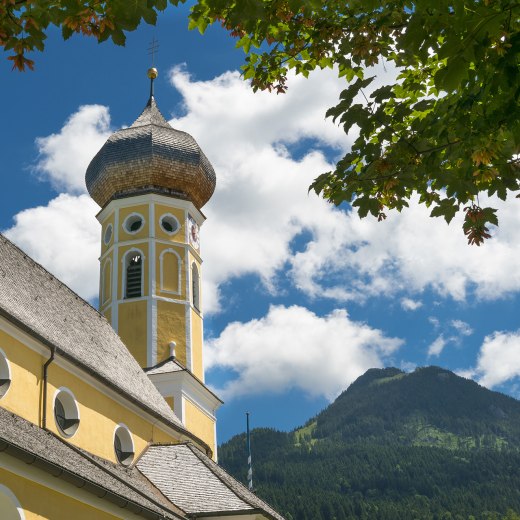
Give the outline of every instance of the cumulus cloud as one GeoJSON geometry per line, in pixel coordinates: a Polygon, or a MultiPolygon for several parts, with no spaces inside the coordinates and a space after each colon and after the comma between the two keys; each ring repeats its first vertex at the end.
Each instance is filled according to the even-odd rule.
{"type": "Polygon", "coordinates": [[[469,324],[461,320],[456,319],[458,320],[452,320],[450,324],[461,336],[469,336],[473,334],[473,330],[469,324]]]}
{"type": "Polygon", "coordinates": [[[86,195],[77,196],[62,194],[45,205],[25,210],[15,215],[15,224],[10,229],[2,231],[6,236],[58,278],[86,299],[95,298],[98,294],[99,265],[97,260],[100,250],[100,233],[99,226],[94,216],[100,208],[86,195]]]}
{"type": "Polygon", "coordinates": [[[71,115],[58,133],[35,139],[39,154],[34,170],[39,173],[42,178],[49,181],[57,190],[80,194],[86,191],[84,179],[86,169],[93,156],[102,146],[110,134],[110,120],[108,108],[100,105],[87,105],[79,107],[77,112],[71,115]]]}
{"type": "Polygon", "coordinates": [[[220,368],[233,370],[237,375],[217,391],[226,399],[240,395],[282,392],[291,389],[299,389],[311,396],[324,396],[331,401],[354,380],[369,368],[383,366],[384,360],[401,346],[402,339],[386,337],[381,331],[351,320],[345,310],[338,309],[322,317],[301,306],[272,306],[265,317],[244,323],[235,322],[228,325],[219,336],[207,342],[206,365],[207,369],[220,368]]]}
{"type": "Polygon", "coordinates": [[[423,305],[421,301],[420,300],[416,300],[409,298],[405,297],[401,299],[401,306],[404,310],[409,311],[414,311],[418,309],[423,305]]]}
{"type": "Polygon", "coordinates": [[[436,338],[431,344],[428,348],[428,357],[432,357],[433,356],[437,357],[441,354],[445,347],[447,343],[447,341],[443,336],[442,334],[436,338]]]}
{"type": "MultiPolygon", "coordinates": [[[[171,74],[171,83],[182,94],[184,114],[172,120],[173,125],[194,135],[218,171],[217,192],[204,210],[208,219],[202,230],[202,250],[205,261],[204,284],[206,312],[216,312],[220,305],[219,291],[227,280],[247,274],[258,275],[270,291],[277,292],[277,278],[283,276],[308,297],[361,302],[368,298],[398,295],[404,308],[410,310],[419,303],[416,295],[429,288],[442,297],[464,300],[470,292],[483,299],[495,299],[520,290],[520,272],[515,265],[520,252],[520,213],[515,199],[509,202],[491,201],[499,210],[500,226],[493,239],[480,248],[469,247],[460,228],[460,218],[449,227],[442,220],[429,218],[427,209],[412,201],[410,208],[400,213],[391,213],[385,222],[379,223],[370,218],[360,220],[355,213],[339,210],[306,190],[316,175],[333,167],[331,155],[340,154],[349,148],[352,138],[324,117],[325,109],[334,104],[344,85],[332,71],[318,71],[308,79],[292,77],[288,94],[253,93],[237,72],[227,72],[209,81],[197,81],[177,67],[171,74]],[[296,248],[297,237],[304,237],[296,248]]],[[[84,172],[89,161],[108,136],[110,125],[108,108],[96,105],[80,107],[55,134],[37,139],[39,155],[36,169],[58,188],[77,195],[84,191],[84,172]]],[[[52,259],[69,247],[68,258],[75,254],[74,246],[45,240],[54,253],[47,255],[52,259]]],[[[41,237],[34,234],[30,245],[36,249],[41,237]]],[[[90,287],[97,284],[97,276],[84,283],[90,287]]],[[[86,271],[80,276],[86,280],[93,273],[86,271]]],[[[94,226],[93,211],[86,215],[94,226]]],[[[380,71],[379,83],[384,82],[384,71],[380,71]]],[[[161,106],[166,115],[169,107],[161,106]]]]}
{"type": "Polygon", "coordinates": [[[520,330],[511,332],[499,331],[485,337],[478,356],[476,368],[464,371],[465,375],[477,379],[479,383],[487,387],[491,388],[506,382],[516,377],[520,376],[520,330]]]}
{"type": "Polygon", "coordinates": [[[407,211],[391,213],[385,222],[379,223],[370,218],[361,220],[352,212],[338,210],[311,194],[307,196],[307,187],[316,175],[333,167],[321,150],[321,144],[333,145],[339,152],[350,146],[351,138],[322,117],[324,108],[333,104],[342,85],[332,71],[314,75],[308,80],[299,77],[293,78],[287,95],[281,96],[252,92],[236,73],[227,73],[208,81],[195,81],[183,70],[175,68],[170,79],[183,96],[186,115],[172,120],[172,124],[195,135],[216,167],[218,178],[217,193],[205,209],[209,218],[203,231],[204,249],[206,260],[206,302],[211,310],[218,309],[218,289],[222,282],[234,276],[250,273],[258,274],[272,290],[274,276],[282,270],[297,288],[312,297],[323,297],[346,301],[405,292],[411,296],[428,288],[445,297],[463,301],[470,290],[483,299],[495,299],[520,289],[520,272],[513,267],[520,252],[520,215],[515,202],[492,201],[500,210],[501,225],[494,238],[481,248],[468,247],[461,229],[460,215],[449,227],[443,220],[429,218],[429,211],[414,200],[407,211]],[[310,139],[311,146],[295,160],[288,145],[303,137],[310,139]],[[306,232],[310,238],[299,251],[290,251],[291,241],[306,232]]]}

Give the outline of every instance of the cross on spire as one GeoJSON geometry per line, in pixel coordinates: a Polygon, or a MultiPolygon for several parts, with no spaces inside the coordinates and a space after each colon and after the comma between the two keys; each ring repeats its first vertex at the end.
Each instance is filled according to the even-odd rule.
{"type": "Polygon", "coordinates": [[[148,55],[152,55],[152,67],[154,67],[155,55],[158,51],[159,47],[159,43],[158,42],[155,38],[155,36],[153,36],[153,38],[148,49],[148,55]]]}
{"type": "Polygon", "coordinates": [[[150,104],[153,97],[153,85],[154,79],[156,79],[158,75],[158,70],[154,67],[155,55],[158,51],[159,45],[157,41],[154,36],[151,43],[148,49],[148,54],[152,56],[152,67],[148,69],[148,76],[151,82],[150,85],[150,100],[149,102],[150,104]]]}

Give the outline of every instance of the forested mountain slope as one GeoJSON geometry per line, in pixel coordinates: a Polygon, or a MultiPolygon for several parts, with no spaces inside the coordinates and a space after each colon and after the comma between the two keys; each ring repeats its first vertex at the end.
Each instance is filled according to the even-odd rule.
{"type": "MultiPolygon", "coordinates": [[[[436,367],[426,367],[407,374],[395,368],[369,370],[359,378],[327,408],[301,428],[288,433],[264,429],[253,430],[252,437],[255,488],[257,493],[271,502],[289,519],[300,520],[366,519],[383,520],[448,519],[467,520],[472,518],[491,520],[520,518],[513,511],[520,512],[520,401],[486,389],[449,371],[436,367]]],[[[245,439],[242,434],[219,447],[219,462],[240,480],[244,481],[247,469],[245,439]]]]}

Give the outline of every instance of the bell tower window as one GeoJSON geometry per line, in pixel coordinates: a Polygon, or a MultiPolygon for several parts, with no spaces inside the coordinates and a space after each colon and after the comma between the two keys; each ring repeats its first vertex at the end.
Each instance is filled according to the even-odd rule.
{"type": "Polygon", "coordinates": [[[127,254],[126,261],[125,297],[126,298],[136,298],[142,296],[142,270],[143,258],[141,253],[137,251],[132,251],[127,254]]]}
{"type": "Polygon", "coordinates": [[[197,266],[194,261],[192,265],[192,299],[193,305],[196,310],[200,311],[200,279],[199,272],[197,266]]]}

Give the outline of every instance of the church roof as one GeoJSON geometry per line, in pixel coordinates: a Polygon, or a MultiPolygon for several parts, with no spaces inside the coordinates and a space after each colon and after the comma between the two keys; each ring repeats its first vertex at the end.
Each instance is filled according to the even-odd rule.
{"type": "Polygon", "coordinates": [[[0,408],[0,452],[4,452],[24,461],[67,481],[99,497],[103,497],[129,511],[151,518],[175,520],[187,518],[185,512],[170,502],[140,471],[105,461],[65,442],[50,432],[44,430],[20,417],[0,408]]]}
{"type": "Polygon", "coordinates": [[[149,101],[142,113],[130,127],[115,131],[92,160],[87,169],[85,180],[90,195],[102,207],[115,198],[127,197],[138,193],[157,192],[192,201],[199,210],[209,199],[215,190],[216,176],[212,166],[193,137],[186,133],[172,128],[158,109],[155,99],[152,95],[149,101]]]}
{"type": "Polygon", "coordinates": [[[141,457],[137,463],[138,468],[168,499],[177,504],[190,515],[201,516],[218,513],[241,512],[245,514],[260,513],[272,520],[284,520],[282,516],[231,476],[217,464],[194,446],[188,443],[173,445],[151,445],[141,457]]]}
{"type": "Polygon", "coordinates": [[[187,371],[186,367],[180,364],[174,357],[170,357],[163,361],[152,367],[145,368],[144,370],[148,376],[152,375],[172,373],[173,372],[187,371]]]}
{"type": "MultiPolygon", "coordinates": [[[[165,423],[189,437],[194,438],[184,427],[106,319],[86,302],[7,239],[0,233],[0,314],[48,345],[55,347],[58,354],[66,358],[123,395],[138,406],[158,417],[165,423]]],[[[198,443],[204,444],[197,438],[198,443]]]]}

